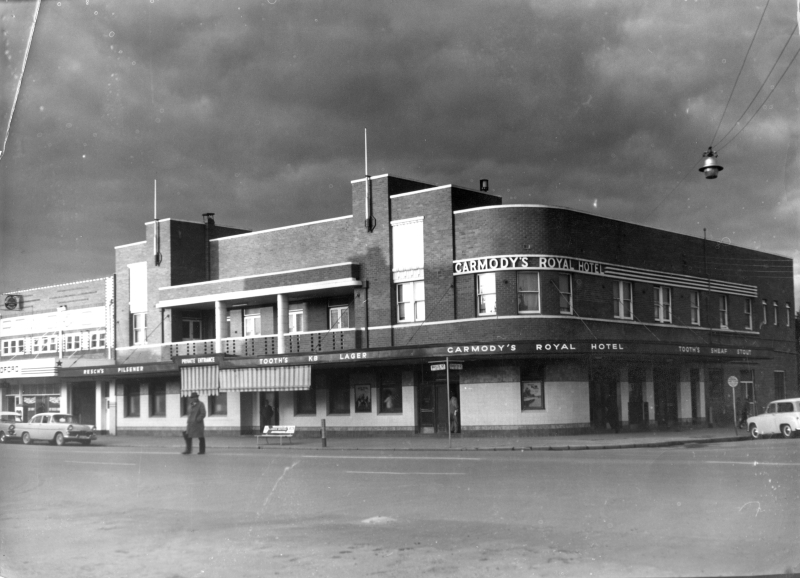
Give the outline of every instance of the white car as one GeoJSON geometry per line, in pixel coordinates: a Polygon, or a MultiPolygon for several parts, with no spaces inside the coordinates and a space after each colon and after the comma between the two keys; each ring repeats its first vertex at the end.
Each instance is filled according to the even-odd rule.
{"type": "Polygon", "coordinates": [[[4,443],[10,440],[20,440],[20,432],[19,428],[22,424],[22,419],[19,414],[12,412],[4,411],[0,413],[0,443],[4,443]]]}
{"type": "Polygon", "coordinates": [[[764,413],[747,419],[747,426],[752,438],[756,439],[764,435],[780,434],[785,438],[791,438],[800,428],[800,398],[793,398],[771,401],[764,413]]]}
{"type": "Polygon", "coordinates": [[[18,424],[17,431],[21,436],[22,444],[30,444],[34,441],[46,441],[59,446],[63,445],[67,442],[74,441],[87,445],[97,439],[94,426],[84,425],[75,422],[72,415],[58,412],[48,412],[39,414],[33,416],[28,423],[18,424]]]}

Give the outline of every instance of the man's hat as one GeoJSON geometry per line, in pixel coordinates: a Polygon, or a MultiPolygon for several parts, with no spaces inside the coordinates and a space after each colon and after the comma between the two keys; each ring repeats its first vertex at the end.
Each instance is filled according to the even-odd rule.
{"type": "Polygon", "coordinates": [[[199,398],[199,396],[197,392],[192,392],[190,396],[192,398],[199,398]]]}

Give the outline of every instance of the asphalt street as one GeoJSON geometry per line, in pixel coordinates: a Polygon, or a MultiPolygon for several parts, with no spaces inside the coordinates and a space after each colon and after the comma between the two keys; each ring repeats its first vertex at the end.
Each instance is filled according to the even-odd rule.
{"type": "Polygon", "coordinates": [[[0,574],[3,578],[140,576],[189,577],[428,575],[491,576],[714,576],[779,574],[800,571],[798,504],[800,495],[800,440],[769,439],[752,442],[568,452],[512,451],[455,452],[354,450],[312,451],[299,445],[262,451],[243,447],[189,456],[180,456],[176,448],[152,445],[89,447],[0,445],[0,574]]]}

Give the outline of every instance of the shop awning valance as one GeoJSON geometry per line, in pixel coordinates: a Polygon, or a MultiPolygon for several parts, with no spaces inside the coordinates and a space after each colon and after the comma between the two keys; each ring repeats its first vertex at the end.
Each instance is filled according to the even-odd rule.
{"type": "Polygon", "coordinates": [[[181,367],[181,396],[185,397],[190,395],[193,392],[206,395],[218,395],[220,388],[219,376],[220,372],[217,365],[208,365],[205,366],[181,367]]]}
{"type": "Polygon", "coordinates": [[[300,365],[296,366],[268,367],[233,369],[225,369],[219,371],[220,391],[259,392],[292,391],[302,391],[311,389],[311,367],[307,365],[300,365]]]}

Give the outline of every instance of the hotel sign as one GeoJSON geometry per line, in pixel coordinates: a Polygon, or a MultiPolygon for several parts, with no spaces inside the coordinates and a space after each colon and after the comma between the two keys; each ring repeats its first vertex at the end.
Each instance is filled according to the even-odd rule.
{"type": "Polygon", "coordinates": [[[469,273],[511,270],[547,270],[570,271],[588,274],[605,275],[604,265],[598,262],[567,257],[547,255],[504,255],[460,260],[454,261],[454,275],[471,274],[469,273]]]}

